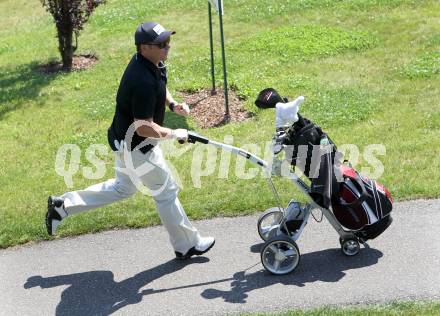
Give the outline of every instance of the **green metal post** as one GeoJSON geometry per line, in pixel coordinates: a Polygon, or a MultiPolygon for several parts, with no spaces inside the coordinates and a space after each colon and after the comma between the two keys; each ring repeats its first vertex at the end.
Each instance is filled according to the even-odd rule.
{"type": "Polygon", "coordinates": [[[211,95],[212,95],[216,94],[215,79],[214,59],[213,44],[213,40],[212,23],[211,4],[208,0],[208,5],[209,25],[210,45],[211,66],[211,68],[212,86],[211,95]]]}
{"type": "Polygon", "coordinates": [[[222,19],[223,11],[222,4],[222,0],[218,0],[219,13],[220,27],[221,38],[222,54],[223,67],[224,85],[225,109],[226,107],[226,120],[229,120],[230,116],[229,113],[228,92],[227,76],[226,63],[225,53],[224,42],[223,21],[222,19]]]}

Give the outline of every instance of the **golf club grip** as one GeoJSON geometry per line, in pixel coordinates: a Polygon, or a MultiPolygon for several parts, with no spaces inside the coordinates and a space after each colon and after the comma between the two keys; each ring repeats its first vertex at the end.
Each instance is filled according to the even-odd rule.
{"type": "Polygon", "coordinates": [[[192,143],[199,142],[204,144],[208,144],[209,143],[209,139],[205,137],[201,136],[194,132],[190,131],[188,133],[188,142],[192,143]]]}

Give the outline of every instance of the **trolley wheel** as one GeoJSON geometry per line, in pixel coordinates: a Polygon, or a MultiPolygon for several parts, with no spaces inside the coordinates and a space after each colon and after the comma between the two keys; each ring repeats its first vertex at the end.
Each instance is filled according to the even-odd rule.
{"type": "Polygon", "coordinates": [[[258,232],[261,238],[266,241],[272,237],[277,230],[282,220],[283,214],[277,209],[273,208],[267,210],[261,214],[258,220],[257,225],[258,232]]]}
{"type": "Polygon", "coordinates": [[[277,236],[270,239],[265,243],[261,252],[261,261],[265,269],[273,274],[278,275],[282,275],[287,274],[295,270],[298,265],[300,261],[300,253],[297,244],[293,240],[286,236],[282,235],[281,236],[277,236]]]}
{"type": "Polygon", "coordinates": [[[360,245],[357,239],[348,239],[346,240],[341,240],[341,249],[345,256],[354,256],[358,254],[360,250],[360,245]]]}

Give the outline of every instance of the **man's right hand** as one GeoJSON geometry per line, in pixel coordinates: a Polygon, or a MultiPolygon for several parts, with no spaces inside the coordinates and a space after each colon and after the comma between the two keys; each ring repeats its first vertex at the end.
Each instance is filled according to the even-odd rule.
{"type": "Polygon", "coordinates": [[[188,131],[185,129],[174,129],[176,130],[172,130],[172,134],[173,138],[175,138],[180,142],[178,143],[183,143],[187,141],[188,137],[188,131]]]}

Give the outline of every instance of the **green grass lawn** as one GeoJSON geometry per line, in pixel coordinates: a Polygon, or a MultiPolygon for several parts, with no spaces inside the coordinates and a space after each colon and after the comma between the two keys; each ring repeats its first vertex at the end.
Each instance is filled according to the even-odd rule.
{"type": "Polygon", "coordinates": [[[420,315],[429,316],[440,315],[440,302],[395,302],[387,305],[373,305],[359,306],[355,307],[351,306],[342,308],[328,307],[303,311],[295,310],[297,311],[290,311],[279,313],[262,313],[243,314],[241,315],[263,316],[261,315],[282,316],[322,316],[326,315],[339,316],[359,316],[363,315],[374,316],[416,316],[420,315]]]}
{"type": "MultiPolygon", "coordinates": [[[[259,111],[252,104],[260,89],[271,86],[290,99],[302,94],[307,98],[300,112],[322,126],[337,144],[356,144],[361,152],[346,151],[356,168],[370,167],[362,155],[369,144],[384,144],[387,154],[378,157],[384,166],[384,172],[380,179],[398,200],[436,197],[440,195],[440,58],[440,5],[439,1],[405,0],[300,0],[282,1],[260,0],[232,0],[225,3],[224,23],[230,86],[245,100],[245,107],[255,114],[250,121],[199,131],[192,119],[185,120],[170,114],[165,123],[172,127],[183,126],[220,141],[232,134],[234,145],[246,147],[260,155],[273,132],[274,111],[259,111]]],[[[133,32],[140,21],[156,20],[178,33],[173,37],[169,63],[169,88],[177,97],[180,92],[210,87],[208,24],[206,3],[189,0],[163,0],[154,2],[137,0],[110,0],[96,10],[79,38],[79,53],[95,53],[100,59],[90,70],[49,75],[39,72],[39,66],[58,58],[56,34],[51,18],[38,1],[6,0],[0,2],[0,248],[50,238],[43,227],[47,196],[71,190],[54,170],[57,150],[64,144],[77,144],[81,149],[81,168],[73,178],[73,190],[83,188],[113,176],[113,158],[110,152],[100,157],[106,162],[106,175],[100,180],[88,180],[82,175],[83,167],[94,167],[85,158],[85,150],[93,143],[106,144],[106,131],[112,119],[116,92],[123,70],[134,52],[133,32]]],[[[220,151],[213,172],[201,178],[196,186],[190,170],[206,168],[206,160],[200,166],[194,165],[193,154],[209,150],[195,145],[180,146],[167,144],[175,147],[174,155],[167,156],[177,171],[183,187],[180,197],[191,219],[247,214],[273,206],[274,200],[264,178],[242,179],[235,174],[237,159],[232,158],[228,173],[219,175],[220,151]]],[[[137,194],[134,198],[68,219],[58,231],[61,237],[116,228],[139,227],[158,224],[159,219],[151,198],[137,194]]],[[[215,16],[216,66],[218,84],[222,83],[217,15],[215,16]]],[[[284,180],[276,180],[284,202],[298,193],[284,180]]]]}

